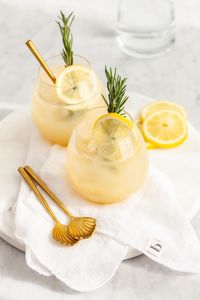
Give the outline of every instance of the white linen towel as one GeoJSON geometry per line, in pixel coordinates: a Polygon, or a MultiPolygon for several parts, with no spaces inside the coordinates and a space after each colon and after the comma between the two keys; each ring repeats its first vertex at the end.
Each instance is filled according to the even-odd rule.
{"type": "MultiPolygon", "coordinates": [[[[44,275],[54,275],[67,285],[76,290],[83,291],[90,291],[103,285],[112,277],[130,247],[136,248],[155,261],[175,270],[189,272],[200,272],[200,244],[190,223],[185,217],[178,204],[180,200],[189,211],[191,197],[196,197],[200,200],[200,177],[196,175],[200,168],[200,136],[190,124],[188,140],[180,147],[168,150],[156,150],[150,152],[150,169],[144,185],[139,191],[123,202],[116,204],[103,206],[90,203],[84,200],[73,191],[68,183],[65,169],[66,159],[66,149],[56,145],[52,146],[46,143],[34,128],[32,134],[27,163],[34,168],[74,214],[82,216],[86,215],[95,217],[97,221],[96,234],[89,239],[81,241],[72,247],[67,247],[57,244],[51,237],[51,231],[53,227],[52,221],[34,195],[23,182],[17,203],[16,216],[16,237],[24,243],[26,248],[26,261],[31,268],[44,275]]],[[[60,220],[65,222],[66,218],[54,204],[50,203],[60,220]]]]}

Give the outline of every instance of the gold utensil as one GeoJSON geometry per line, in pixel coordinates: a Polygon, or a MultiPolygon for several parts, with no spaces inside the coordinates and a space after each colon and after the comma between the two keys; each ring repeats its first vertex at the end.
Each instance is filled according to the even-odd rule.
{"type": "Polygon", "coordinates": [[[42,179],[34,172],[30,166],[25,166],[24,168],[25,170],[38,184],[50,197],[68,216],[70,218],[69,225],[69,234],[74,238],[80,239],[83,238],[88,238],[94,233],[96,225],[96,219],[89,217],[76,217],[72,215],[70,211],[66,208],[59,198],[53,193],[42,179]]]}
{"type": "Polygon", "coordinates": [[[69,230],[68,226],[63,224],[59,222],[53,211],[52,211],[50,207],[42,195],[39,190],[34,183],[31,178],[28,174],[24,169],[25,168],[20,167],[18,170],[20,174],[21,174],[27,183],[31,188],[40,202],[43,206],[49,215],[55,223],[55,225],[52,231],[52,235],[55,240],[60,243],[65,245],[70,246],[74,245],[78,240],[72,237],[69,233],[68,228],[69,230]]]}
{"type": "Polygon", "coordinates": [[[48,66],[44,59],[42,58],[41,54],[40,54],[31,40],[28,40],[26,43],[27,46],[32,53],[38,61],[51,80],[55,85],[56,81],[56,78],[51,70],[48,66]]]}

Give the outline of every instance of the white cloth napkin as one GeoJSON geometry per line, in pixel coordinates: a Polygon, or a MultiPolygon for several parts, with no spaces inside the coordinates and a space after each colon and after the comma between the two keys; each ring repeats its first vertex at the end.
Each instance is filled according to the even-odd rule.
{"type": "MultiPolygon", "coordinates": [[[[73,191],[67,181],[65,169],[66,159],[66,149],[55,145],[50,145],[43,140],[35,129],[33,129],[27,162],[34,168],[74,214],[82,216],[87,215],[95,217],[97,221],[96,234],[90,239],[81,241],[73,247],[66,247],[58,244],[51,239],[51,232],[53,225],[52,221],[34,195],[23,182],[18,199],[16,213],[16,237],[26,245],[26,261],[31,268],[43,275],[53,275],[75,290],[88,291],[98,288],[108,281],[113,275],[126,254],[129,247],[136,248],[152,259],[174,270],[189,272],[200,272],[200,244],[191,225],[179,207],[178,202],[182,201],[186,208],[190,208],[189,202],[191,197],[196,197],[200,200],[200,179],[197,173],[200,169],[200,137],[191,125],[189,127],[189,139],[178,148],[163,151],[157,150],[150,152],[150,170],[145,182],[139,191],[123,202],[116,204],[103,206],[92,204],[82,199],[73,191]]],[[[49,203],[62,222],[66,222],[66,218],[53,203],[49,203]]]]}

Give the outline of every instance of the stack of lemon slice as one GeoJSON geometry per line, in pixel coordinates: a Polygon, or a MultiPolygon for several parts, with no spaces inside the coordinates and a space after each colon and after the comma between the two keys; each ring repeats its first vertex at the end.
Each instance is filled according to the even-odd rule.
{"type": "Polygon", "coordinates": [[[148,148],[168,148],[175,147],[179,145],[187,138],[188,134],[187,118],[187,114],[183,107],[177,104],[167,101],[158,101],[150,104],[143,109],[141,113],[142,132],[145,140],[147,142],[148,148]]]}

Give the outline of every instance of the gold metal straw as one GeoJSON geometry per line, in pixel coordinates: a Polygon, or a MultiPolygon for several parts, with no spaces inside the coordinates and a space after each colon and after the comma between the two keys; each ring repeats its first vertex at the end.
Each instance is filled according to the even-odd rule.
{"type": "Polygon", "coordinates": [[[48,66],[45,61],[42,57],[41,54],[40,54],[31,40],[28,40],[26,43],[27,46],[32,53],[38,61],[51,80],[55,85],[56,81],[56,78],[49,67],[48,66]]]}

